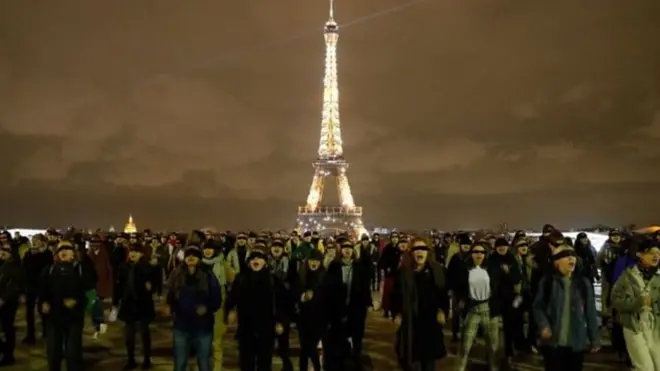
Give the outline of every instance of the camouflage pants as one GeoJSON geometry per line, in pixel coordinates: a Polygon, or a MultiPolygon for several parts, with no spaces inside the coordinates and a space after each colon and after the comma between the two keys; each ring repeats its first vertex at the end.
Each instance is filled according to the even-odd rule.
{"type": "Polygon", "coordinates": [[[475,341],[480,328],[482,329],[484,335],[488,356],[488,362],[492,371],[498,371],[500,360],[498,356],[500,343],[500,331],[502,320],[501,316],[491,317],[488,303],[484,303],[475,306],[469,310],[464,320],[462,331],[461,344],[457,371],[465,371],[467,368],[470,351],[475,341]]]}

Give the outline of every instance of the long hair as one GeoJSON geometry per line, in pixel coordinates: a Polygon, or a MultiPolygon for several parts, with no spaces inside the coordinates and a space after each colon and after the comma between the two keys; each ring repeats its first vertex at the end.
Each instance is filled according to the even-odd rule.
{"type": "Polygon", "coordinates": [[[417,236],[413,238],[407,243],[406,250],[402,252],[401,259],[401,269],[414,269],[415,264],[411,248],[420,242],[425,244],[429,250],[427,260],[428,264],[433,264],[436,262],[436,258],[433,246],[427,238],[417,236]]]}

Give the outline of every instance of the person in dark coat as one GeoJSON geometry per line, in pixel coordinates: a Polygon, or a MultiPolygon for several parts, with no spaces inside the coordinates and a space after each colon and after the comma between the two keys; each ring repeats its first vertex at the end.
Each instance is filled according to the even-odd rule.
{"type": "Polygon", "coordinates": [[[23,264],[26,280],[26,315],[27,333],[23,343],[33,345],[36,343],[35,329],[35,309],[41,318],[42,335],[45,339],[45,325],[43,315],[40,308],[37,305],[37,298],[43,272],[51,266],[53,262],[53,253],[47,249],[46,240],[43,235],[35,235],[32,240],[32,245],[30,249],[24,257],[23,264]]]}
{"type": "Polygon", "coordinates": [[[507,365],[511,366],[512,358],[514,354],[514,349],[515,331],[517,324],[516,320],[521,320],[518,312],[514,306],[514,302],[517,296],[516,287],[522,280],[522,272],[519,265],[516,262],[515,257],[509,250],[509,244],[507,240],[503,238],[497,238],[494,244],[495,251],[489,257],[487,264],[490,272],[497,272],[499,279],[499,285],[495,294],[502,302],[501,309],[503,326],[504,344],[507,365]]]}
{"type": "Polygon", "coordinates": [[[390,235],[390,242],[383,249],[382,253],[379,258],[378,269],[384,273],[384,277],[383,292],[381,302],[384,317],[391,318],[390,302],[389,303],[399,270],[398,269],[400,261],[401,251],[399,247],[399,234],[393,231],[390,235]]]}
{"type": "Polygon", "coordinates": [[[68,371],[79,371],[83,369],[82,358],[82,342],[85,310],[87,303],[86,292],[94,288],[95,283],[86,276],[82,266],[77,260],[73,244],[67,240],[63,240],[57,245],[53,265],[45,272],[41,282],[38,302],[45,317],[46,325],[46,346],[49,371],[61,371],[62,358],[65,358],[68,371]]]}
{"type": "Polygon", "coordinates": [[[328,313],[329,327],[324,343],[325,362],[324,369],[330,371],[346,370],[343,361],[349,361],[348,367],[363,368],[362,357],[362,348],[368,308],[372,307],[372,302],[370,286],[372,264],[367,255],[357,260],[353,243],[346,239],[342,239],[339,243],[341,250],[336,260],[331,263],[328,269],[324,294],[327,299],[326,306],[328,313]]]}
{"type": "Polygon", "coordinates": [[[211,362],[215,321],[215,313],[221,308],[222,302],[221,287],[215,275],[201,267],[202,253],[197,245],[188,245],[184,251],[183,263],[171,273],[167,300],[174,319],[173,335],[174,341],[174,371],[187,371],[192,348],[196,350],[197,366],[199,371],[211,371],[211,362]]]}
{"type": "Polygon", "coordinates": [[[323,298],[323,282],[326,271],[322,263],[323,259],[323,255],[318,249],[311,252],[309,257],[305,264],[301,266],[299,280],[296,289],[296,296],[299,300],[298,334],[301,351],[299,361],[299,370],[308,370],[308,365],[311,360],[314,371],[320,371],[321,367],[320,358],[317,350],[317,346],[323,335],[326,325],[326,319],[325,302],[323,298]]]}
{"type": "Polygon", "coordinates": [[[283,333],[286,313],[283,284],[270,273],[266,263],[269,254],[264,247],[257,245],[250,252],[247,259],[247,269],[240,271],[232,285],[225,303],[225,322],[231,324],[238,322],[237,334],[240,370],[248,371],[268,371],[272,369],[273,346],[275,338],[283,333]]]}
{"type": "Polygon", "coordinates": [[[4,340],[0,340],[0,366],[6,366],[15,364],[14,353],[16,342],[16,335],[15,320],[19,302],[19,297],[24,293],[25,287],[25,276],[19,260],[13,254],[12,247],[8,244],[3,244],[0,248],[0,328],[4,334],[4,340]]]}
{"type": "Polygon", "coordinates": [[[393,292],[392,307],[396,323],[400,324],[397,332],[396,351],[401,367],[404,371],[434,371],[437,360],[446,357],[442,327],[446,320],[449,309],[449,299],[445,283],[445,274],[443,265],[435,260],[434,252],[423,238],[415,238],[410,243],[409,251],[403,254],[401,273],[393,292]]]}
{"type": "Polygon", "coordinates": [[[143,258],[143,249],[140,244],[135,243],[130,246],[127,261],[119,267],[117,279],[113,291],[113,312],[117,313],[117,317],[124,322],[125,342],[128,360],[124,370],[132,370],[137,368],[135,357],[136,336],[139,330],[142,338],[143,361],[142,368],[148,370],[151,366],[151,336],[149,326],[155,317],[155,312],[152,289],[152,283],[155,271],[143,258]]]}

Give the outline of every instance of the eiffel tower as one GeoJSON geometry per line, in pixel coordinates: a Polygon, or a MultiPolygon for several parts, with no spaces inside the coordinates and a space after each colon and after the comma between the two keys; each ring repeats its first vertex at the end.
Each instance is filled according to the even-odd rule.
{"type": "Polygon", "coordinates": [[[321,132],[317,159],[313,162],[314,174],[306,204],[298,208],[298,226],[305,230],[330,231],[342,230],[360,234],[364,232],[364,228],[362,220],[362,208],[355,205],[346,173],[349,165],[344,159],[339,112],[339,93],[337,73],[337,58],[338,26],[334,19],[334,0],[330,0],[329,18],[324,27],[325,51],[325,66],[323,100],[323,105],[321,119],[321,132]],[[338,193],[339,205],[324,205],[323,200],[324,187],[328,178],[335,178],[338,193]]]}

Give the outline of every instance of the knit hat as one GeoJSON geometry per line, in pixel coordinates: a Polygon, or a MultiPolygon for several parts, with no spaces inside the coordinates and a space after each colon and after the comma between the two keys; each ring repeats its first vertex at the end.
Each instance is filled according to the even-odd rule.
{"type": "Polygon", "coordinates": [[[202,255],[201,251],[197,246],[191,245],[193,246],[188,246],[184,251],[184,258],[188,257],[189,256],[194,256],[200,259],[201,259],[202,255]]]}
{"type": "Polygon", "coordinates": [[[144,249],[142,245],[138,243],[131,243],[129,247],[129,251],[132,251],[142,253],[144,252],[144,249]]]}
{"type": "Polygon", "coordinates": [[[545,224],[542,229],[542,234],[547,234],[553,232],[551,231],[556,231],[555,227],[550,224],[545,224]]]}
{"type": "Polygon", "coordinates": [[[472,243],[472,241],[469,235],[467,234],[460,234],[457,239],[458,244],[461,245],[471,245],[472,243]]]}
{"type": "Polygon", "coordinates": [[[553,230],[548,237],[548,241],[550,245],[554,246],[558,246],[566,244],[565,243],[565,239],[562,233],[556,230],[553,230]]]}
{"type": "Polygon", "coordinates": [[[638,250],[639,253],[645,253],[650,251],[655,248],[660,248],[660,243],[656,240],[647,239],[639,245],[638,250]]]}
{"type": "Polygon", "coordinates": [[[309,255],[308,260],[310,260],[323,261],[323,254],[320,250],[316,249],[312,249],[309,255]]]}
{"type": "Polygon", "coordinates": [[[283,241],[280,239],[276,239],[272,241],[271,247],[284,247],[284,241],[283,241]]]}
{"type": "Polygon", "coordinates": [[[56,254],[60,252],[60,251],[67,250],[74,251],[74,247],[72,243],[70,241],[64,240],[58,244],[56,249],[55,252],[56,254]]]}
{"type": "Polygon", "coordinates": [[[267,252],[265,244],[264,245],[260,244],[255,244],[252,248],[250,252],[248,257],[248,261],[252,261],[251,260],[260,258],[261,259],[267,260],[268,256],[268,252],[267,252]]]}
{"type": "Polygon", "coordinates": [[[501,247],[508,247],[509,245],[508,241],[505,238],[501,237],[499,238],[497,238],[494,244],[495,249],[496,248],[501,247]]]}

